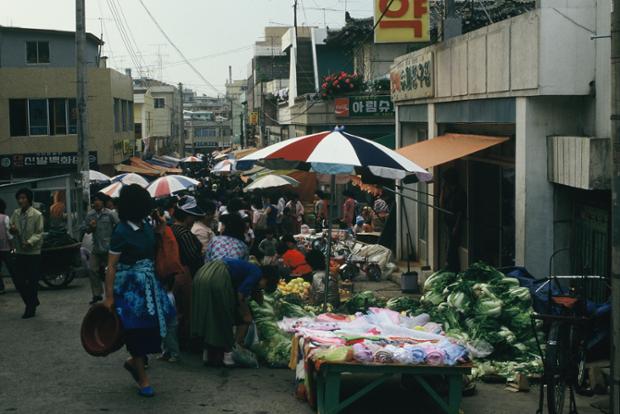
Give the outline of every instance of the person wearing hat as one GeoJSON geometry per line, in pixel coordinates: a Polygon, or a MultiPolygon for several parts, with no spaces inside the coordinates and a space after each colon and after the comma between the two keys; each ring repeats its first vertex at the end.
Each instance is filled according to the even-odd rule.
{"type": "Polygon", "coordinates": [[[131,356],[123,366],[132,376],[139,388],[139,396],[151,397],[155,394],[145,370],[146,355],[161,352],[161,340],[167,336],[167,322],[176,317],[174,308],[168,297],[166,292],[155,275],[154,263],[156,247],[156,232],[161,232],[165,222],[163,216],[158,215],[154,218],[157,224],[155,229],[146,218],[152,211],[152,200],[148,192],[139,185],[133,184],[122,188],[118,202],[119,223],[114,230],[111,240],[105,284],[105,297],[103,304],[108,308],[115,311],[122,323],[124,331],[124,342],[131,356]]]}
{"type": "Polygon", "coordinates": [[[364,231],[364,225],[365,221],[363,216],[359,215],[356,218],[355,226],[353,228],[353,233],[355,234],[360,233],[364,231]]]}

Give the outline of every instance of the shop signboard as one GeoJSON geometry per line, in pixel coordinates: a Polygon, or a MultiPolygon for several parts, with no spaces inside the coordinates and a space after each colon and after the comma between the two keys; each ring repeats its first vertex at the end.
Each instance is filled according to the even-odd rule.
{"type": "Polygon", "coordinates": [[[249,115],[249,124],[252,125],[257,125],[259,116],[258,112],[250,112],[249,115]]]}
{"type": "Polygon", "coordinates": [[[432,51],[420,54],[414,53],[404,56],[393,65],[390,72],[391,96],[394,102],[406,100],[434,97],[434,89],[433,56],[432,51]]]}
{"type": "Polygon", "coordinates": [[[335,113],[336,117],[389,117],[394,115],[394,107],[390,95],[380,95],[376,96],[359,96],[341,97],[335,99],[335,113]]]}
{"type": "MultiPolygon", "coordinates": [[[[48,152],[46,153],[36,153],[16,154],[4,155],[0,156],[0,168],[6,169],[47,168],[69,167],[73,168],[77,166],[77,152],[48,152]]],[[[89,163],[92,168],[98,164],[97,151],[89,151],[89,163]]]]}
{"type": "Polygon", "coordinates": [[[397,43],[430,42],[430,37],[429,0],[401,0],[397,1],[385,0],[374,0],[374,18],[375,26],[374,37],[375,43],[397,43]]]}

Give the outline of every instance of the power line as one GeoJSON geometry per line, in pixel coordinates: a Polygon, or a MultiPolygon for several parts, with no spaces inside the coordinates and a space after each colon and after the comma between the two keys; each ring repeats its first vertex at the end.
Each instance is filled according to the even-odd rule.
{"type": "Polygon", "coordinates": [[[157,27],[162,34],[170,44],[177,52],[181,56],[185,62],[200,79],[208,86],[218,93],[221,92],[207,80],[195,67],[186,57],[180,49],[176,45],[166,33],[158,22],[152,14],[145,4],[143,0],[138,0],[147,13],[153,22],[157,27]]]}
{"type": "Polygon", "coordinates": [[[120,12],[120,16],[124,25],[129,36],[130,41],[132,41],[135,48],[136,54],[139,59],[142,66],[146,66],[144,59],[140,52],[139,54],[140,49],[131,30],[131,27],[127,21],[126,17],[121,4],[120,0],[116,0],[117,8],[120,12]]]}

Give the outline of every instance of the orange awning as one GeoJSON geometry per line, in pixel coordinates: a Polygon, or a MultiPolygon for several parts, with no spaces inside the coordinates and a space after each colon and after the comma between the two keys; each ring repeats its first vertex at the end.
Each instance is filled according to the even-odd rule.
{"type": "Polygon", "coordinates": [[[395,151],[414,162],[425,169],[440,165],[466,156],[502,143],[510,139],[506,137],[496,137],[479,135],[459,134],[450,133],[427,140],[400,148],[395,151]]]}

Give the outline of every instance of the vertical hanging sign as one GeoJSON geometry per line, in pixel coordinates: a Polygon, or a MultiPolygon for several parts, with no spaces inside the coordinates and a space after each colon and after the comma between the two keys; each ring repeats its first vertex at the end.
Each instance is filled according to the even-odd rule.
{"type": "Polygon", "coordinates": [[[426,42],[430,41],[429,5],[427,0],[374,0],[374,15],[375,27],[374,37],[375,43],[397,43],[426,42]]]}

